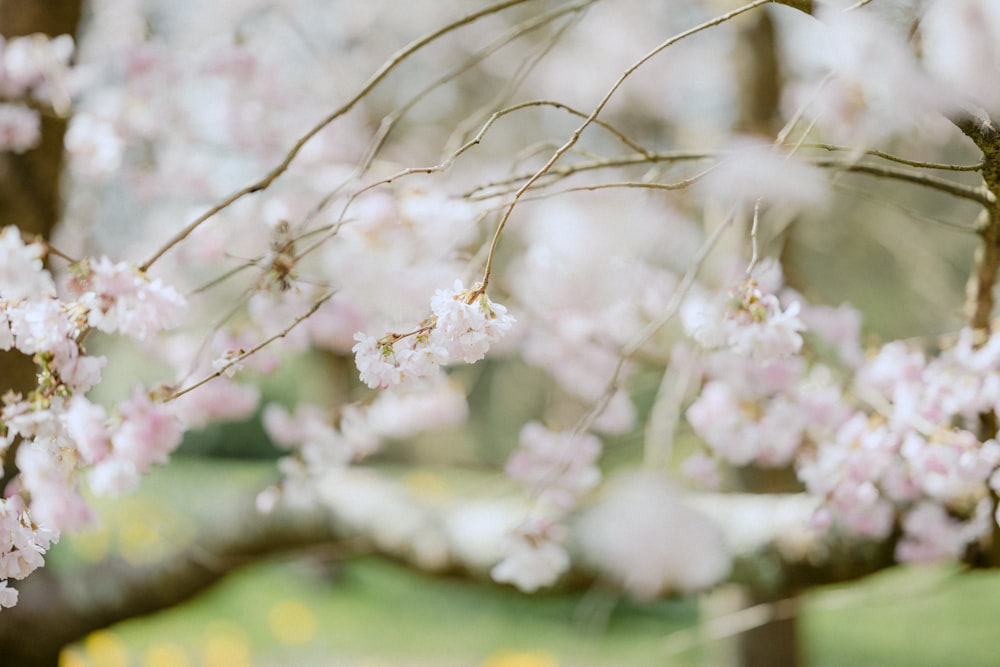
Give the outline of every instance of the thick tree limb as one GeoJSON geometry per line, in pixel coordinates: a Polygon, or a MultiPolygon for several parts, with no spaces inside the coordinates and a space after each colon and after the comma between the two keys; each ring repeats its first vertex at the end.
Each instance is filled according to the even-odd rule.
{"type": "MultiPolygon", "coordinates": [[[[524,518],[527,505],[514,497],[463,497],[414,491],[406,483],[368,469],[352,469],[331,474],[319,487],[320,503],[310,508],[280,506],[273,514],[260,515],[247,498],[226,514],[230,517],[206,527],[197,542],[144,567],[133,567],[118,557],[72,568],[43,568],[18,585],[22,599],[16,607],[0,611],[0,655],[24,667],[56,665],[60,649],[93,631],[130,618],[156,612],[192,598],[238,568],[274,555],[332,543],[381,554],[424,571],[458,573],[484,581],[499,558],[506,533],[524,518]]],[[[804,528],[814,509],[816,501],[804,495],[700,494],[687,497],[687,502],[719,525],[734,556],[733,580],[770,595],[785,595],[807,586],[857,578],[891,565],[892,544],[867,544],[842,536],[817,537],[804,528]]],[[[575,554],[573,569],[560,586],[588,585],[597,574],[575,554]]]]}

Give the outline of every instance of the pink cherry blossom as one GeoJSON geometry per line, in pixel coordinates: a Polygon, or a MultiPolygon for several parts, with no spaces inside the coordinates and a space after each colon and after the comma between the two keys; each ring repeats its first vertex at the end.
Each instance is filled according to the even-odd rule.
{"type": "Polygon", "coordinates": [[[387,392],[382,392],[368,408],[368,420],[375,432],[384,438],[404,439],[425,431],[453,426],[464,423],[469,411],[465,393],[455,382],[443,378],[410,391],[401,388],[387,392]]]}
{"type": "Polygon", "coordinates": [[[1000,113],[1000,92],[988,82],[1000,75],[1000,51],[997,46],[1000,36],[1000,11],[992,0],[937,0],[930,3],[926,15],[921,18],[921,48],[923,64],[946,88],[956,93],[958,99],[977,104],[992,114],[1000,113]]]}
{"type": "Polygon", "coordinates": [[[121,422],[111,433],[112,457],[132,463],[140,474],[144,472],[152,465],[166,463],[169,455],[181,442],[182,429],[179,421],[164,405],[154,402],[146,391],[136,387],[130,396],[115,407],[121,422]]]}
{"type": "Polygon", "coordinates": [[[10,307],[7,312],[16,347],[21,352],[30,355],[55,349],[67,342],[77,333],[78,329],[61,302],[54,297],[23,303],[16,307],[10,307]]]}
{"type": "Polygon", "coordinates": [[[512,584],[523,592],[534,592],[540,588],[552,585],[570,566],[569,555],[562,543],[566,536],[566,531],[562,526],[543,520],[529,522],[508,536],[503,546],[504,556],[491,570],[491,576],[496,582],[512,584]]]}
{"type": "Polygon", "coordinates": [[[431,308],[437,319],[433,332],[434,340],[447,351],[450,360],[472,363],[483,358],[491,345],[508,332],[515,322],[505,307],[490,300],[484,292],[469,302],[477,287],[467,290],[463,288],[463,282],[456,280],[452,290],[438,290],[431,300],[431,308]]]}
{"type": "Polygon", "coordinates": [[[903,521],[904,534],[896,548],[896,556],[899,561],[923,563],[960,558],[969,544],[979,540],[991,530],[991,502],[987,499],[983,499],[976,505],[972,515],[966,522],[949,515],[946,509],[939,504],[931,501],[922,501],[909,511],[903,521]]]}
{"type": "Polygon", "coordinates": [[[336,424],[329,412],[314,405],[299,405],[293,415],[277,404],[268,404],[263,413],[264,426],[270,437],[281,447],[295,450],[308,471],[321,473],[325,470],[342,468],[373,453],[381,442],[370,425],[366,414],[359,408],[345,405],[336,424]]]}
{"type": "Polygon", "coordinates": [[[95,261],[86,261],[76,267],[74,279],[68,285],[72,293],[78,296],[78,301],[87,311],[87,324],[105,332],[118,332],[136,339],[143,340],[160,331],[178,325],[187,303],[173,287],[166,285],[158,279],[150,279],[135,267],[123,262],[113,263],[107,256],[95,261]]]}
{"type": "Polygon", "coordinates": [[[693,295],[687,299],[681,311],[682,321],[688,334],[705,349],[727,348],[741,355],[764,361],[797,354],[802,346],[801,332],[806,328],[798,316],[800,305],[796,300],[783,309],[776,296],[762,292],[755,280],[746,279],[734,286],[726,298],[705,294],[693,295]]]}
{"type": "Polygon", "coordinates": [[[360,379],[370,387],[384,389],[422,378],[435,377],[439,372],[440,365],[446,362],[448,357],[444,348],[426,336],[419,335],[392,342],[386,339],[378,340],[361,332],[354,336],[357,342],[352,349],[355,354],[355,362],[360,374],[360,379]]]}
{"type": "Polygon", "coordinates": [[[676,488],[662,475],[645,471],[620,474],[597,504],[583,513],[578,526],[579,539],[590,562],[617,582],[632,595],[641,599],[651,599],[670,592],[690,593],[713,586],[729,573],[731,564],[720,529],[708,517],[684,504],[676,488]]]}
{"type": "Polygon", "coordinates": [[[16,460],[21,488],[31,496],[30,511],[32,519],[41,525],[54,530],[81,529],[92,523],[95,517],[91,509],[81,495],[74,480],[72,464],[61,457],[58,445],[55,441],[37,437],[22,443],[17,451],[16,460]]]}
{"type": "Polygon", "coordinates": [[[561,510],[572,509],[581,497],[596,486],[601,476],[595,462],[601,451],[601,442],[593,435],[550,431],[540,424],[533,422],[523,426],[519,440],[519,447],[510,457],[505,468],[508,475],[522,484],[528,492],[542,503],[561,510]]]}
{"type": "Polygon", "coordinates": [[[74,392],[84,393],[101,382],[101,373],[108,363],[106,357],[99,357],[87,356],[81,352],[78,345],[70,340],[56,347],[53,362],[63,384],[74,392]]]}
{"type": "Polygon", "coordinates": [[[67,434],[73,442],[80,454],[83,461],[89,464],[100,462],[110,454],[111,444],[109,436],[107,412],[104,408],[91,402],[82,396],[78,395],[69,400],[66,411],[62,415],[67,434]]]}
{"type": "Polygon", "coordinates": [[[171,411],[187,429],[196,429],[215,421],[233,421],[246,418],[253,414],[260,402],[261,392],[257,386],[245,384],[223,377],[219,377],[171,401],[171,411]]]}
{"type": "Polygon", "coordinates": [[[45,250],[38,244],[25,244],[18,229],[13,226],[7,226],[0,233],[0,298],[10,302],[25,300],[43,299],[55,295],[55,288],[51,275],[44,269],[41,259],[45,250]]]}
{"type": "Polygon", "coordinates": [[[0,103],[0,151],[10,151],[16,153],[23,153],[35,147],[41,139],[40,117],[37,112],[20,105],[0,103]]]}
{"type": "Polygon", "coordinates": [[[18,600],[17,590],[8,587],[8,579],[22,579],[38,568],[44,565],[44,555],[53,543],[59,540],[59,531],[41,527],[33,522],[20,495],[13,495],[0,499],[0,608],[13,606],[18,600]]]}
{"type": "Polygon", "coordinates": [[[61,35],[53,38],[37,33],[10,39],[0,43],[0,93],[13,97],[31,94],[42,100],[47,100],[50,96],[46,94],[46,83],[50,86],[55,83],[51,78],[64,76],[75,47],[73,39],[70,35],[61,35]]]}

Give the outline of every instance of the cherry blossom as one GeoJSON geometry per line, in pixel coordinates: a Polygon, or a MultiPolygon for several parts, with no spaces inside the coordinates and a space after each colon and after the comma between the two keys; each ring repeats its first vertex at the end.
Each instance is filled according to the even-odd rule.
{"type": "Polygon", "coordinates": [[[320,473],[326,469],[344,467],[371,454],[378,448],[380,441],[368,421],[367,416],[361,409],[348,405],[338,417],[338,424],[319,407],[314,405],[299,405],[293,415],[278,405],[271,404],[266,407],[263,415],[264,425],[272,439],[281,447],[295,450],[301,457],[306,468],[320,473]]]}
{"type": "Polygon", "coordinates": [[[352,350],[356,356],[356,363],[362,381],[370,387],[384,389],[415,379],[433,377],[439,373],[439,367],[449,359],[443,347],[435,344],[425,335],[419,334],[415,337],[393,342],[385,339],[379,340],[359,332],[355,336],[356,343],[352,350]]]}
{"type": "Polygon", "coordinates": [[[817,76],[812,86],[800,92],[798,108],[805,108],[817,125],[831,140],[863,148],[890,135],[918,128],[930,134],[942,125],[934,121],[954,106],[940,84],[922,68],[907,40],[908,25],[903,22],[895,23],[873,12],[846,11],[824,5],[818,13],[823,25],[812,45],[813,52],[823,55],[823,69],[830,76],[817,76]]]}
{"type": "Polygon", "coordinates": [[[137,386],[132,392],[130,396],[115,407],[120,420],[111,435],[112,450],[115,457],[128,461],[134,465],[140,474],[144,472],[153,464],[162,464],[166,462],[170,453],[180,444],[182,429],[178,420],[164,405],[153,401],[148,392],[137,386]]]}
{"type": "Polygon", "coordinates": [[[456,280],[452,290],[438,290],[431,300],[431,308],[437,320],[433,329],[435,339],[446,351],[450,360],[472,363],[483,358],[491,345],[505,335],[516,321],[507,311],[505,307],[490,300],[478,285],[467,291],[460,280],[456,280]]]}
{"type": "Polygon", "coordinates": [[[38,299],[55,295],[55,286],[49,273],[44,270],[41,259],[44,251],[38,243],[25,244],[21,238],[20,232],[16,227],[7,226],[0,233],[0,297],[9,302],[38,299]]]}
{"type": "Polygon", "coordinates": [[[61,78],[66,75],[68,65],[75,48],[73,37],[64,34],[52,39],[39,33],[0,41],[0,93],[13,97],[29,94],[43,101],[51,100],[56,87],[62,84],[61,78]]]}
{"type": "Polygon", "coordinates": [[[185,299],[172,286],[166,285],[159,279],[150,279],[137,269],[124,262],[114,263],[105,256],[94,262],[84,262],[75,266],[73,279],[69,284],[70,291],[77,296],[79,304],[87,311],[87,325],[106,332],[119,332],[130,337],[142,340],[160,331],[177,325],[185,306],[185,299]]]}
{"type": "Polygon", "coordinates": [[[1000,12],[995,4],[986,0],[955,0],[951,2],[937,0],[930,4],[921,22],[922,61],[927,70],[945,85],[958,93],[960,99],[977,104],[993,114],[1000,112],[1000,94],[985,82],[1000,72],[1000,53],[997,48],[997,40],[1000,35],[1000,12]]]}
{"type": "Polygon", "coordinates": [[[544,505],[549,505],[560,510],[572,509],[581,497],[596,486],[602,476],[595,463],[601,451],[601,442],[593,435],[568,432],[553,432],[538,423],[532,422],[523,427],[520,434],[518,449],[512,454],[506,465],[507,475],[523,484],[526,491],[544,505]]]}
{"type": "Polygon", "coordinates": [[[36,146],[41,139],[40,124],[40,119],[37,112],[22,106],[4,103],[0,103],[0,151],[11,151],[15,153],[22,153],[36,146]]]}
{"type": "Polygon", "coordinates": [[[501,338],[512,327],[514,320],[505,307],[490,300],[480,287],[467,290],[463,288],[461,281],[456,281],[452,290],[438,290],[431,301],[432,315],[418,329],[406,334],[391,334],[378,340],[360,331],[354,338],[357,342],[352,349],[362,381],[370,387],[384,389],[415,379],[437,376],[440,365],[459,362],[471,363],[482,359],[491,345],[501,338]]]}
{"type": "Polygon", "coordinates": [[[690,297],[682,307],[682,318],[686,331],[705,349],[728,348],[739,354],[756,359],[767,360],[796,354],[802,347],[801,331],[806,328],[798,316],[800,306],[796,300],[783,309],[776,295],[764,293],[754,279],[745,279],[733,287],[725,299],[719,296],[703,294],[690,297]]]}
{"type": "Polygon", "coordinates": [[[760,199],[767,204],[777,204],[792,211],[825,206],[829,200],[829,186],[824,176],[816,169],[784,150],[749,137],[737,137],[717,167],[711,170],[698,184],[698,190],[707,200],[717,200],[725,207],[738,206],[752,209],[760,199]]]}
{"type": "Polygon", "coordinates": [[[684,505],[675,487],[663,476],[648,472],[633,472],[617,476],[601,501],[581,515],[579,529],[580,540],[589,561],[620,583],[625,590],[639,599],[651,599],[668,592],[693,592],[713,586],[729,573],[731,564],[723,543],[722,533],[710,519],[696,510],[684,505]]]}
{"type": "Polygon", "coordinates": [[[508,536],[504,548],[505,555],[491,570],[491,577],[498,582],[512,584],[523,592],[534,592],[540,588],[552,585],[570,566],[569,555],[562,543],[567,534],[564,527],[541,520],[529,523],[508,536]]]}
{"type": "Polygon", "coordinates": [[[16,495],[0,499],[0,608],[13,606],[18,600],[17,590],[8,587],[8,579],[22,579],[44,564],[44,555],[59,538],[58,531],[38,526],[31,521],[21,496],[16,495]]]}

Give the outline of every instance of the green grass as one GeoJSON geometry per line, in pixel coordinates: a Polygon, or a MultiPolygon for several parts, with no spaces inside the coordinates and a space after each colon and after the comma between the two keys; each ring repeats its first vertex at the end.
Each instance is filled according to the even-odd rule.
{"type": "MultiPolygon", "coordinates": [[[[194,600],[151,617],[132,620],[95,635],[65,653],[64,667],[416,667],[713,667],[731,664],[732,640],[706,642],[682,653],[671,653],[666,639],[674,632],[697,626],[698,604],[692,600],[670,600],[649,604],[627,602],[606,591],[524,596],[510,589],[462,579],[427,576],[374,556],[332,561],[326,553],[266,562],[242,570],[194,600]]],[[[1000,574],[986,571],[961,572],[953,568],[895,569],[859,582],[817,590],[806,596],[801,629],[805,651],[811,667],[937,667],[941,665],[984,667],[1000,664],[1000,574]]],[[[130,554],[138,560],[162,556],[164,548],[195,537],[194,523],[212,515],[227,498],[251,493],[275,478],[273,463],[193,460],[182,459],[148,478],[137,496],[99,505],[108,522],[105,528],[90,536],[66,537],[58,547],[53,566],[70,568],[80,560],[113,550],[130,554]]]]}
{"type": "MultiPolygon", "coordinates": [[[[669,601],[643,606],[619,603],[608,618],[585,618],[589,600],[577,595],[545,595],[529,598],[510,591],[463,580],[424,576],[378,558],[362,558],[338,565],[331,573],[302,561],[275,562],[246,569],[194,601],[147,619],[139,619],[115,626],[113,634],[137,662],[157,646],[181,646],[195,666],[215,635],[227,635],[245,646],[255,665],[442,665],[485,665],[503,655],[520,656],[525,667],[544,659],[551,665],[629,665],[637,667],[665,664],[661,641],[667,632],[694,624],[696,608],[690,601],[669,601]]],[[[74,650],[82,657],[87,654],[86,642],[74,650]]],[[[695,665],[690,659],[670,664],[695,665]]]]}
{"type": "Polygon", "coordinates": [[[898,568],[850,585],[827,588],[809,596],[802,624],[812,667],[879,667],[883,666],[932,667],[959,665],[966,667],[994,667],[1000,664],[1000,573],[989,571],[964,572],[952,568],[898,568]]]}

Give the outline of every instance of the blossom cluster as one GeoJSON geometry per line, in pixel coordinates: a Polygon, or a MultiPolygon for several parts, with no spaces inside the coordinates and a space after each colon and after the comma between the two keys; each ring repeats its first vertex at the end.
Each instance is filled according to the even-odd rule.
{"type": "Polygon", "coordinates": [[[977,434],[983,415],[1000,415],[1000,338],[964,330],[940,353],[932,358],[900,341],[890,342],[866,358],[859,356],[857,316],[851,310],[814,308],[792,292],[785,295],[791,304],[782,311],[775,296],[762,296],[756,287],[743,283],[730,303],[730,314],[710,341],[703,325],[704,301],[685,319],[690,336],[710,350],[701,362],[702,385],[699,394],[686,410],[687,421],[708,447],[709,458],[701,451],[685,462],[684,470],[701,481],[718,482],[712,459],[736,466],[792,467],[808,492],[822,498],[822,508],[815,517],[816,527],[834,525],[861,536],[883,539],[900,530],[897,558],[902,561],[960,558],[968,546],[985,537],[993,525],[991,483],[998,486],[996,471],[1000,461],[1000,445],[992,438],[982,442],[977,434]],[[813,338],[831,345],[841,365],[840,371],[798,354],[806,322],[814,323],[813,338]],[[783,356],[746,354],[761,339],[784,339],[783,356]],[[779,319],[767,336],[760,332],[770,313],[779,319]],[[794,327],[787,327],[780,314],[795,318],[794,327]]]}
{"type": "Polygon", "coordinates": [[[96,494],[118,494],[130,490],[153,464],[165,463],[170,452],[180,443],[182,427],[170,408],[139,387],[110,411],[86,398],[85,393],[100,381],[106,358],[87,355],[82,340],[92,328],[142,339],[178,322],[185,300],[172,288],[125,264],[104,259],[77,263],[65,295],[61,297],[49,272],[42,266],[43,247],[35,243],[25,244],[17,228],[7,227],[0,234],[0,349],[17,351],[32,358],[39,368],[37,387],[25,394],[7,392],[0,408],[0,454],[17,473],[5,486],[5,517],[38,535],[15,540],[13,531],[0,549],[0,560],[23,562],[23,569],[5,569],[3,579],[22,576],[41,563],[41,555],[61,531],[81,528],[91,521],[91,512],[79,489],[83,476],[96,494]]]}
{"type": "Polygon", "coordinates": [[[8,579],[21,580],[36,569],[42,566],[45,553],[58,536],[50,530],[38,527],[32,524],[25,507],[23,498],[17,494],[6,498],[0,498],[0,534],[4,540],[0,544],[0,608],[14,606],[18,598],[17,590],[8,587],[8,579]]]}
{"type": "Polygon", "coordinates": [[[566,511],[575,507],[581,497],[594,488],[600,480],[601,474],[596,464],[602,449],[600,441],[593,435],[568,432],[553,432],[536,422],[530,422],[523,427],[520,434],[519,445],[506,464],[507,475],[522,484],[529,495],[535,498],[543,505],[557,510],[566,511]]]}
{"type": "Polygon", "coordinates": [[[570,566],[570,557],[564,546],[569,531],[562,525],[542,517],[535,517],[526,521],[517,529],[509,533],[502,547],[504,556],[491,570],[491,576],[496,582],[512,584],[524,592],[533,592],[543,587],[552,585],[570,566]]]}
{"type": "Polygon", "coordinates": [[[597,486],[602,476],[597,463],[602,448],[600,441],[593,435],[566,431],[552,431],[537,422],[525,424],[520,433],[519,444],[506,463],[507,475],[521,484],[534,504],[529,517],[510,534],[504,548],[503,558],[492,568],[492,576],[496,581],[511,583],[527,593],[552,584],[569,568],[570,558],[563,545],[569,531],[559,522],[577,507],[580,500],[597,486]]]}
{"type": "Polygon", "coordinates": [[[900,560],[932,560],[961,557],[968,545],[986,536],[991,529],[993,508],[991,484],[996,485],[995,471],[1000,463],[1000,445],[993,439],[981,441],[977,433],[982,415],[997,415],[1000,404],[1000,343],[995,335],[984,339],[968,329],[962,331],[952,345],[932,359],[898,341],[888,343],[858,369],[852,392],[880,408],[875,415],[859,410],[829,437],[817,442],[814,452],[800,458],[798,472],[809,491],[826,499],[826,516],[853,531],[873,537],[886,537],[900,522],[904,535],[896,550],[900,560]]]}
{"type": "Polygon", "coordinates": [[[456,281],[452,290],[437,290],[431,300],[432,315],[415,330],[407,334],[391,334],[378,340],[361,332],[355,335],[356,344],[353,348],[361,380],[370,387],[384,389],[417,379],[435,376],[443,364],[460,362],[471,363],[482,359],[491,346],[510,330],[515,321],[504,306],[493,302],[478,285],[466,290],[461,281],[456,281]]]}
{"type": "Polygon", "coordinates": [[[334,412],[313,404],[301,404],[291,411],[277,404],[268,404],[263,411],[263,425],[271,440],[280,448],[292,452],[280,463],[286,479],[283,487],[287,493],[309,494],[309,480],[319,479],[332,470],[338,470],[363,460],[378,451],[384,440],[409,438],[423,432],[443,428],[464,422],[468,411],[465,394],[456,383],[442,378],[412,391],[400,390],[379,393],[371,403],[347,404],[334,412]]]}
{"type": "Polygon", "coordinates": [[[690,336],[706,349],[727,348],[740,355],[763,361],[797,354],[802,346],[801,331],[805,328],[799,316],[800,304],[796,300],[783,309],[776,295],[764,291],[755,279],[747,278],[732,287],[727,295],[701,293],[687,299],[682,310],[682,322],[690,336]]]}
{"type": "MultiPolygon", "coordinates": [[[[7,39],[0,37],[0,99],[16,100],[31,99],[36,103],[46,105],[62,116],[68,111],[69,98],[68,85],[70,59],[74,50],[74,43],[71,36],[65,34],[51,39],[42,33],[7,39]]],[[[38,111],[22,103],[0,103],[0,151],[10,151],[22,153],[34,147],[40,139],[40,119],[38,111]]]]}

